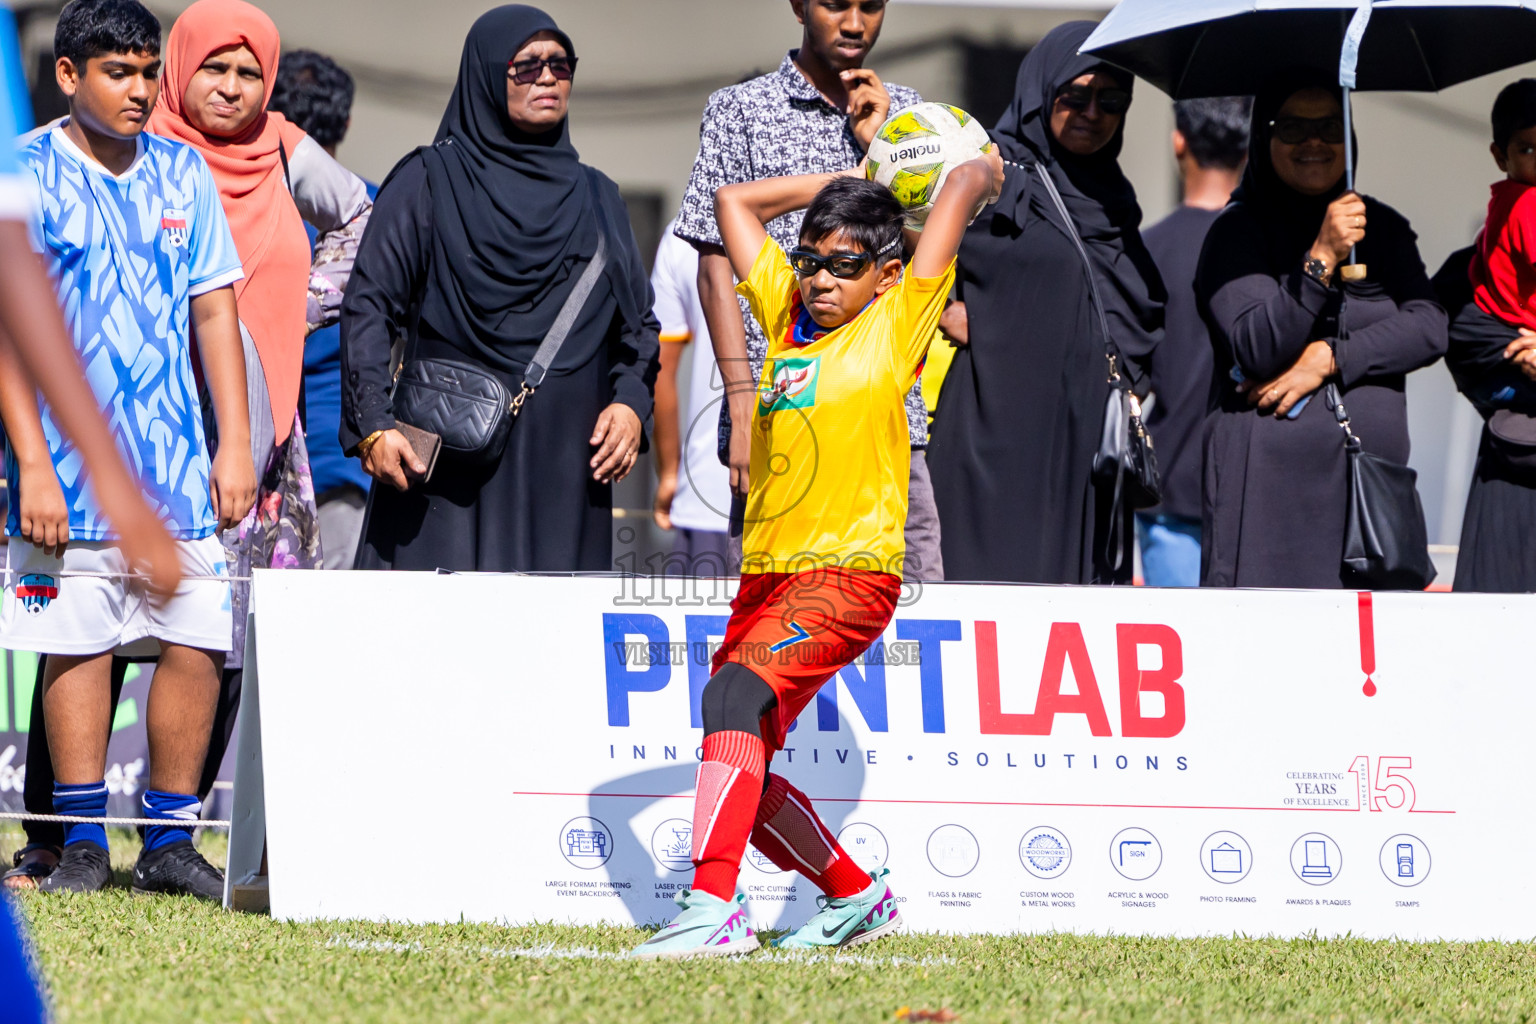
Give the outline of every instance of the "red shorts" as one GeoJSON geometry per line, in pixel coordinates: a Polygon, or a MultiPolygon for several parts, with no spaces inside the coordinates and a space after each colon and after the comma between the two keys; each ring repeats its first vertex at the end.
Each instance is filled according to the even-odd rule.
{"type": "Polygon", "coordinates": [[[723,643],[713,657],[712,672],[729,662],[740,664],[763,678],[778,697],[777,708],[762,719],[763,740],[772,750],[782,749],[788,729],[817,692],[841,668],[859,657],[884,631],[893,614],[901,591],[901,577],[885,573],[832,567],[799,573],[743,574],[723,643]]]}

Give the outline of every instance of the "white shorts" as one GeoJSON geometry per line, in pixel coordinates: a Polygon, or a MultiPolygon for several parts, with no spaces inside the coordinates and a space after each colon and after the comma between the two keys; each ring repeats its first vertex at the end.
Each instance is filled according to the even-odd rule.
{"type": "Polygon", "coordinates": [[[227,652],[232,646],[231,592],[224,548],[216,535],[201,540],[177,541],[185,579],[168,599],[151,595],[141,580],[127,578],[128,566],[120,549],[112,542],[69,542],[62,559],[44,555],[40,548],[19,537],[8,538],[3,605],[0,609],[0,647],[46,654],[85,656],[109,652],[156,655],[160,652],[154,640],[206,650],[227,652]]]}

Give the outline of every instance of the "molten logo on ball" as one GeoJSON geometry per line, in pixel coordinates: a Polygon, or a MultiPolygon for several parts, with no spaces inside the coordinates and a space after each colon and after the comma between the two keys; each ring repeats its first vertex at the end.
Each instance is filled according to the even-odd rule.
{"type": "Polygon", "coordinates": [[[907,226],[920,231],[950,169],[984,154],[991,142],[987,133],[973,117],[959,108],[944,103],[926,102],[893,114],[878,131],[870,146],[865,167],[866,177],[889,187],[907,212],[907,226]]]}

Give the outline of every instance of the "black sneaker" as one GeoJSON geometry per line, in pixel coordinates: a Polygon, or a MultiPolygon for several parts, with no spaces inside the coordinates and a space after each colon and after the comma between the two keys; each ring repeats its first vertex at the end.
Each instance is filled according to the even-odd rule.
{"type": "Polygon", "coordinates": [[[223,903],[224,875],[201,856],[190,841],[182,841],[141,853],[133,870],[132,891],[139,894],[156,893],[194,896],[202,899],[223,903]]]}
{"type": "Polygon", "coordinates": [[[108,852],[93,842],[78,842],[64,847],[64,851],[56,868],[46,877],[41,879],[37,887],[40,892],[60,892],[83,893],[101,891],[112,882],[112,872],[108,852]]]}

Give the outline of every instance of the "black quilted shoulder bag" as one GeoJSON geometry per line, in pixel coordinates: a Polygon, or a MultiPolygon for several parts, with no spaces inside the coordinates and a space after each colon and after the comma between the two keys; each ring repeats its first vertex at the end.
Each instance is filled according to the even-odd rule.
{"type": "Polygon", "coordinates": [[[607,264],[609,253],[608,228],[600,200],[593,200],[599,227],[596,251],[558,313],[548,333],[525,368],[518,392],[513,395],[497,376],[479,364],[458,360],[415,358],[404,361],[397,376],[393,398],[394,415],[404,423],[440,436],[444,455],[462,463],[478,464],[496,462],[503,452],[513,423],[526,401],[541,384],[607,264]]]}
{"type": "Polygon", "coordinates": [[[1373,589],[1424,590],[1437,575],[1428,551],[1426,523],[1413,469],[1363,450],[1360,438],[1354,433],[1338,387],[1330,381],[1325,387],[1326,398],[1344,435],[1347,464],[1346,522],[1343,557],[1345,566],[1364,577],[1373,589]]]}

